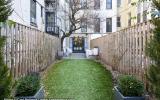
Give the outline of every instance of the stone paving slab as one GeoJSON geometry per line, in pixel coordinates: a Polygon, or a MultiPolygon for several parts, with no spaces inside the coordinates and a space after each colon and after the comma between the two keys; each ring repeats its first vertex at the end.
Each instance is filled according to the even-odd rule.
{"type": "Polygon", "coordinates": [[[73,53],[67,57],[62,57],[65,59],[87,59],[85,53],[73,53]]]}

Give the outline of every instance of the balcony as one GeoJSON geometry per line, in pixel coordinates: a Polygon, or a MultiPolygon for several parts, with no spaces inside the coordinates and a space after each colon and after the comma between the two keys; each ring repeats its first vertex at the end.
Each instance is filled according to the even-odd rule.
{"type": "Polygon", "coordinates": [[[59,27],[57,26],[53,23],[47,23],[46,28],[46,32],[52,35],[59,35],[59,27]]]}

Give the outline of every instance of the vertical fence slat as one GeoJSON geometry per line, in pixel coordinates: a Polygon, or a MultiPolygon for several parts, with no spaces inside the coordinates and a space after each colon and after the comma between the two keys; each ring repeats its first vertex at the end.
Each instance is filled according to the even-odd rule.
{"type": "Polygon", "coordinates": [[[1,27],[0,28],[0,32],[1,36],[7,36],[4,51],[4,60],[9,68],[10,68],[13,75],[16,78],[20,77],[32,72],[38,72],[50,65],[55,60],[55,56],[58,50],[60,50],[60,40],[58,37],[52,36],[50,35],[33,28],[28,27],[17,23],[14,25],[10,26],[6,24],[5,24],[1,27]]]}
{"type": "Polygon", "coordinates": [[[137,25],[133,26],[129,28],[124,29],[117,32],[115,32],[99,38],[91,40],[91,48],[95,47],[99,47],[100,57],[104,62],[112,67],[111,69],[113,70],[113,69],[123,74],[125,74],[136,75],[137,77],[138,78],[142,80],[146,83],[145,72],[148,68],[149,64],[151,63],[151,61],[145,54],[145,48],[146,44],[150,39],[152,35],[152,31],[153,27],[150,22],[144,22],[146,23],[141,23],[137,25]],[[117,64],[117,66],[113,60],[115,59],[114,56],[118,57],[119,63],[117,64]],[[116,65],[116,67],[114,66],[116,65]],[[105,42],[102,42],[103,41],[105,42]]]}

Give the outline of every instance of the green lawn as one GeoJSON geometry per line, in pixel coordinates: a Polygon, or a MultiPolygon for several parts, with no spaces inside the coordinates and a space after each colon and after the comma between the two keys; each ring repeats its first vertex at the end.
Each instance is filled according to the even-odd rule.
{"type": "Polygon", "coordinates": [[[112,100],[113,98],[112,87],[113,89],[111,75],[109,71],[106,71],[104,67],[99,63],[96,62],[92,60],[62,60],[61,62],[57,63],[51,68],[49,69],[47,73],[44,77],[43,79],[43,83],[45,86],[45,87],[47,98],[72,98],[75,100],[112,100]]]}

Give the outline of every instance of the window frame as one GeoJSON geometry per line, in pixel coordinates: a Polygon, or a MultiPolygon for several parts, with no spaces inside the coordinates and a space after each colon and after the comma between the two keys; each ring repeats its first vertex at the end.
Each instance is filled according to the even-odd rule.
{"type": "Polygon", "coordinates": [[[117,18],[117,27],[121,27],[121,17],[119,15],[117,18]]]}
{"type": "Polygon", "coordinates": [[[101,22],[100,18],[96,18],[94,19],[95,23],[94,28],[94,32],[100,33],[101,22]],[[97,30],[98,30],[98,31],[97,32],[97,30]]]}
{"type": "Polygon", "coordinates": [[[30,21],[31,25],[36,26],[37,26],[37,5],[36,0],[30,0],[30,21]],[[34,7],[33,5],[34,3],[34,7]],[[33,20],[34,18],[34,22],[33,20]],[[33,12],[33,10],[34,10],[34,11],[33,12]]]}
{"type": "Polygon", "coordinates": [[[56,19],[55,19],[56,18],[56,15],[55,12],[48,12],[46,13],[46,18],[45,19],[46,19],[46,25],[45,26],[46,26],[46,31],[47,33],[52,33],[55,32],[56,28],[55,28],[55,25],[56,25],[56,19]],[[52,20],[52,21],[49,21],[49,16],[51,16],[51,19],[50,20],[52,20]],[[50,28],[50,29],[47,29],[50,28]],[[53,20],[52,19],[53,19],[53,20]],[[48,31],[49,30],[49,31],[48,31]]]}
{"type": "Polygon", "coordinates": [[[112,32],[112,18],[106,18],[106,25],[106,32],[112,32]],[[108,21],[109,19],[111,23],[110,24],[110,27],[109,24],[108,25],[107,23],[110,23],[108,21]],[[109,28],[107,27],[109,26],[109,28]]]}
{"type": "Polygon", "coordinates": [[[106,0],[106,9],[112,9],[112,0],[108,0],[110,1],[106,0]],[[108,3],[110,6],[111,7],[108,7],[108,3]]]}

